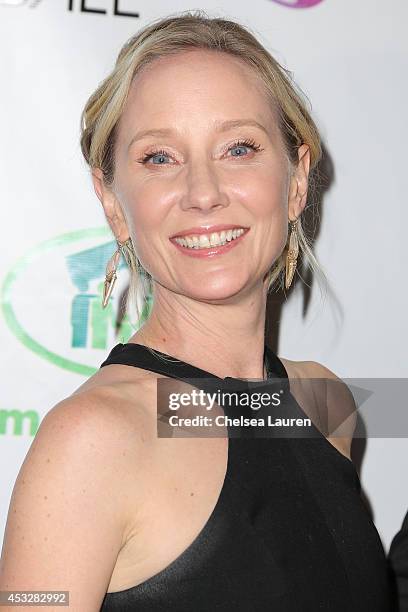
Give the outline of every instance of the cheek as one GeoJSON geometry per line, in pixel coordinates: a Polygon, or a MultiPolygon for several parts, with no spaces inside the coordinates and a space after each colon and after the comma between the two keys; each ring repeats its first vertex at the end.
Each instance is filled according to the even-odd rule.
{"type": "Polygon", "coordinates": [[[279,257],[286,245],[288,226],[288,188],[286,175],[280,167],[279,171],[263,170],[257,177],[256,181],[243,180],[240,183],[242,187],[241,192],[242,198],[254,221],[256,232],[255,248],[256,252],[255,259],[269,265],[279,257]]]}
{"type": "Polygon", "coordinates": [[[132,210],[131,214],[132,218],[132,236],[133,234],[136,249],[141,258],[143,258],[149,250],[150,252],[154,246],[154,233],[157,232],[157,220],[154,202],[150,202],[138,199],[138,201],[132,203],[132,210]]]}
{"type": "Polygon", "coordinates": [[[120,196],[125,204],[131,226],[131,231],[137,236],[142,234],[144,228],[150,231],[155,223],[155,218],[158,213],[161,194],[150,185],[143,184],[143,181],[129,174],[122,177],[121,191],[120,196]]]}
{"type": "Polygon", "coordinates": [[[166,213],[166,203],[163,199],[163,194],[151,189],[141,189],[138,187],[132,194],[128,194],[127,199],[127,205],[130,227],[130,231],[133,238],[135,250],[139,259],[143,266],[147,269],[151,269],[151,263],[160,259],[162,240],[162,236],[160,232],[163,227],[163,219],[166,213]],[[134,194],[137,193],[137,198],[134,194]]]}
{"type": "Polygon", "coordinates": [[[286,217],[288,200],[287,185],[286,175],[282,172],[280,168],[268,168],[264,167],[259,169],[255,174],[252,172],[243,172],[231,187],[232,192],[237,199],[245,204],[245,207],[253,214],[255,219],[270,220],[279,220],[286,217]]]}

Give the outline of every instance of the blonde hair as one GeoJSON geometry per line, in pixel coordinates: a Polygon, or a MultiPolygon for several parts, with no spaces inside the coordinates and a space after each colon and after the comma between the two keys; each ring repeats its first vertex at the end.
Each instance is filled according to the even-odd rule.
{"type": "MultiPolygon", "coordinates": [[[[234,21],[216,17],[212,19],[201,10],[179,12],[153,21],[128,40],[119,52],[114,68],[88,99],[81,115],[81,133],[80,142],[83,155],[90,168],[102,169],[104,183],[109,187],[113,184],[115,167],[114,152],[116,129],[134,77],[146,65],[156,59],[194,48],[224,52],[236,57],[250,66],[263,82],[268,96],[277,114],[288,160],[293,168],[298,163],[298,148],[303,144],[307,144],[310,150],[310,165],[308,199],[312,206],[319,176],[317,170],[322,154],[322,146],[318,130],[308,110],[301,91],[294,83],[291,72],[281,66],[278,62],[247,28],[234,21]]],[[[130,282],[126,307],[129,312],[130,303],[135,305],[139,314],[138,299],[146,300],[146,285],[151,288],[151,276],[142,268],[129,239],[122,250],[130,271],[130,282]]],[[[304,231],[300,218],[297,225],[300,254],[321,280],[325,279],[324,272],[313,254],[311,242],[304,231]]],[[[277,282],[283,289],[287,245],[268,273],[268,292],[277,282]]]]}

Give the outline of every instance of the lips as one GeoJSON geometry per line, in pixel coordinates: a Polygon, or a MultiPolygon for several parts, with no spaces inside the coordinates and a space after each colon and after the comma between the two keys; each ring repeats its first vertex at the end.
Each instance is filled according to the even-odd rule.
{"type": "Polygon", "coordinates": [[[210,233],[230,230],[237,229],[249,229],[245,226],[233,224],[219,224],[217,225],[205,225],[188,228],[177,233],[169,237],[173,239],[177,237],[182,237],[190,235],[210,234],[210,233]]]}
{"type": "MultiPolygon", "coordinates": [[[[189,238],[185,239],[184,237],[176,236],[175,238],[171,238],[170,241],[177,249],[181,253],[190,257],[197,258],[212,258],[216,256],[220,256],[227,253],[241,243],[250,230],[247,229],[225,244],[195,248],[190,248],[186,245],[181,244],[180,241],[190,240],[189,238]]],[[[222,234],[232,234],[233,230],[221,230],[222,234]]],[[[197,236],[195,236],[196,240],[197,236]]]]}

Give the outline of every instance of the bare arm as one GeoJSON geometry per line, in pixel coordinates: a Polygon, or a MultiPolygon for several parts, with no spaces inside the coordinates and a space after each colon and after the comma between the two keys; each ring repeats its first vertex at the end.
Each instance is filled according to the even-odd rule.
{"type": "MultiPolygon", "coordinates": [[[[99,611],[104,596],[107,590],[118,553],[126,538],[129,504],[126,492],[135,487],[131,467],[136,466],[137,454],[135,439],[119,410],[115,412],[114,395],[97,390],[71,397],[57,404],[44,418],[22,465],[13,489],[7,520],[0,567],[0,590],[69,590],[69,611],[88,612],[99,611]]],[[[47,607],[48,610],[60,610],[62,607],[47,607]]],[[[27,606],[19,610],[33,610],[27,606]]]]}

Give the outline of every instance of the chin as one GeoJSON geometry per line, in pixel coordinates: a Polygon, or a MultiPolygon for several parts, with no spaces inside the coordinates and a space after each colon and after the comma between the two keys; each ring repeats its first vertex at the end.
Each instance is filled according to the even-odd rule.
{"type": "Polygon", "coordinates": [[[224,276],[214,275],[213,278],[194,279],[191,283],[184,283],[179,288],[179,292],[189,297],[198,301],[219,302],[231,300],[243,293],[249,288],[249,279],[240,279],[238,275],[234,276],[224,276]]]}

